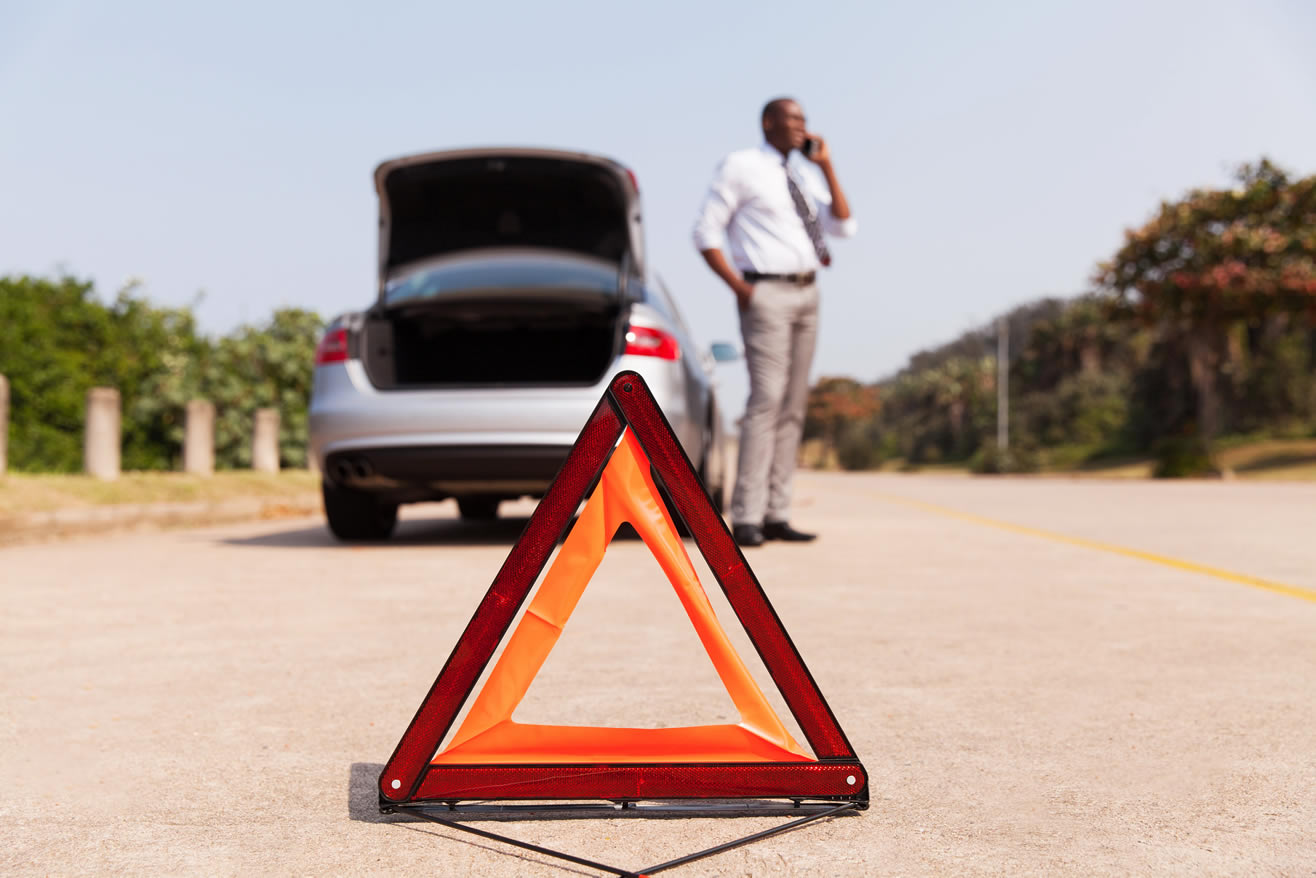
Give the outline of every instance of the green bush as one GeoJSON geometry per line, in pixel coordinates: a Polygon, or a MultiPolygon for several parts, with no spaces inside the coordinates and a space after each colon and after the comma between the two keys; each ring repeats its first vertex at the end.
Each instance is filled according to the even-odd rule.
{"type": "Polygon", "coordinates": [[[876,421],[871,420],[863,422],[846,424],[841,430],[837,443],[837,461],[843,469],[849,471],[857,471],[875,469],[881,465],[883,457],[876,421]]]}
{"type": "Polygon", "coordinates": [[[304,467],[307,461],[308,411],[315,348],[324,323],[318,315],[302,309],[282,309],[275,311],[267,327],[243,327],[216,343],[202,385],[202,394],[216,405],[215,444],[218,468],[243,468],[251,466],[251,434],[255,411],[268,406],[280,411],[280,464],[292,467],[304,467]]]}
{"type": "Polygon", "coordinates": [[[91,284],[65,277],[55,281],[25,277],[0,277],[0,374],[6,374],[10,384],[10,410],[9,465],[16,471],[43,472],[78,472],[82,463],[82,428],[88,389],[100,385],[118,386],[119,375],[135,373],[131,360],[143,354],[119,340],[114,312],[94,299],[91,284]]]}
{"type": "Polygon", "coordinates": [[[1091,375],[1077,374],[1061,380],[1054,390],[1029,393],[1020,400],[1013,422],[1024,434],[1045,446],[1066,445],[1098,445],[1112,442],[1125,430],[1129,416],[1129,383],[1122,375],[1091,375]]]}
{"type": "Polygon", "coordinates": [[[216,465],[221,468],[248,467],[254,409],[271,405],[281,413],[280,456],[284,466],[299,467],[306,464],[307,417],[314,349],[323,323],[317,314],[299,309],[277,310],[266,327],[245,327],[215,343],[199,335],[191,309],[156,308],[127,288],[108,306],[97,300],[91,283],[65,277],[57,280],[0,276],[0,372],[10,380],[9,465],[17,472],[76,472],[81,469],[86,396],[92,386],[110,386],[121,391],[122,466],[128,470],[176,469],[181,461],[185,406],[190,399],[207,398],[216,405],[216,465]]]}
{"type": "Polygon", "coordinates": [[[1253,349],[1249,364],[1232,405],[1236,413],[1232,427],[1243,432],[1300,433],[1316,424],[1316,332],[1302,328],[1260,334],[1252,343],[1253,349]]]}
{"type": "Polygon", "coordinates": [[[1040,471],[1040,459],[1036,449],[1013,445],[1003,450],[998,447],[993,439],[984,444],[970,461],[970,468],[974,473],[987,474],[1031,473],[1040,471]]]}
{"type": "Polygon", "coordinates": [[[1155,460],[1153,476],[1157,478],[1178,478],[1219,474],[1219,469],[1213,461],[1208,447],[1198,436],[1168,437],[1157,441],[1153,448],[1155,460]]]}

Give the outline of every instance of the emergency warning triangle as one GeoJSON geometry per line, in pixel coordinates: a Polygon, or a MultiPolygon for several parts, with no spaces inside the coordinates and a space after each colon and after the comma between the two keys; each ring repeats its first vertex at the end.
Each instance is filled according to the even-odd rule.
{"type": "Polygon", "coordinates": [[[781,723],[722,630],[649,473],[647,463],[632,432],[627,429],[526,612],[449,746],[434,758],[433,764],[602,761],[606,762],[685,761],[802,761],[810,758],[781,723]],[[742,719],[739,725],[649,729],[530,725],[513,722],[511,717],[553,647],[621,524],[630,523],[653,552],[679,598],[742,719]]]}
{"type": "Polygon", "coordinates": [[[505,799],[596,799],[805,798],[868,802],[866,774],[640,376],[626,371],[615,377],[494,581],[380,777],[381,806],[437,801],[505,799]],[[737,724],[651,729],[517,724],[510,718],[552,649],[620,524],[632,524],[666,573],[742,720],[737,724]],[[817,757],[796,742],[767,702],[719,624],[657,488],[655,474],[665,487],[817,757]],[[589,497],[529,607],[456,733],[440,753],[439,747],[585,496],[589,497]]]}

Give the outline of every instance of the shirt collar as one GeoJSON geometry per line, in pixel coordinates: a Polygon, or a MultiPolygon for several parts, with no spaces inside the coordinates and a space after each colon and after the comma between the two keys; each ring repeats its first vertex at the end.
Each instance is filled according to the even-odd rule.
{"type": "Polygon", "coordinates": [[[789,156],[784,157],[777,148],[765,140],[761,144],[759,148],[765,155],[769,156],[777,163],[783,165],[788,164],[789,156]]]}

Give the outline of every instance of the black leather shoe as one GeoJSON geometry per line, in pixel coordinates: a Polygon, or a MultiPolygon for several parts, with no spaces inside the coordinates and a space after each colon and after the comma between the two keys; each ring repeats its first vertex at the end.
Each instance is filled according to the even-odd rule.
{"type": "Polygon", "coordinates": [[[738,545],[748,547],[754,547],[762,545],[765,540],[763,529],[756,525],[748,524],[742,524],[733,526],[732,536],[738,545]]]}
{"type": "Polygon", "coordinates": [[[792,528],[785,522],[765,522],[762,531],[762,537],[766,540],[778,540],[792,542],[808,542],[816,539],[817,535],[798,531],[792,528]]]}

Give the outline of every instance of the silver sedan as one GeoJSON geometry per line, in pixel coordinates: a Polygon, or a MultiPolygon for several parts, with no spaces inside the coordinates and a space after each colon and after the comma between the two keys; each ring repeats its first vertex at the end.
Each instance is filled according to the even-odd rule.
{"type": "Polygon", "coordinates": [[[491,519],[504,499],[542,496],[612,376],[625,368],[641,373],[716,502],[723,503],[727,486],[722,418],[716,397],[713,364],[737,355],[729,344],[699,349],[662,281],[646,273],[636,179],[624,166],[587,154],[518,149],[481,149],[413,156],[383,163],[375,173],[380,208],[379,289],[373,306],[334,319],[317,349],[310,413],[311,450],[320,468],[328,526],[339,539],[383,539],[394,530],[399,504],[455,498],[464,519],[491,519]]]}

